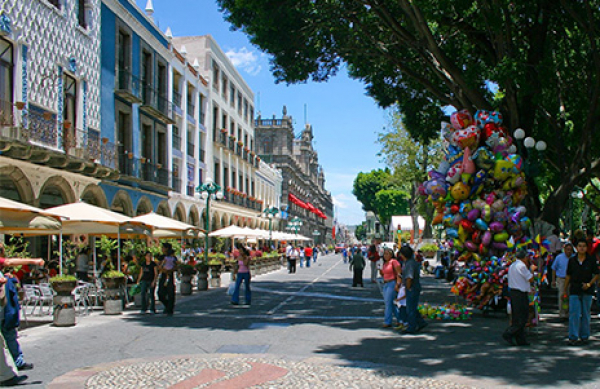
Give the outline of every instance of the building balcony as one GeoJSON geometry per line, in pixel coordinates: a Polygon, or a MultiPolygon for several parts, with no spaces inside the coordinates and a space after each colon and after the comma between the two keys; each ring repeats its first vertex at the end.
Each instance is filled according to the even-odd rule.
{"type": "MultiPolygon", "coordinates": [[[[195,105],[189,100],[188,99],[187,107],[187,115],[193,118],[195,113],[195,105]]],[[[187,98],[190,99],[192,98],[190,97],[187,98]]]]}
{"type": "Polygon", "coordinates": [[[229,136],[228,145],[229,150],[233,152],[235,151],[236,142],[235,137],[229,136]]]}
{"type": "Polygon", "coordinates": [[[195,152],[195,145],[191,142],[187,142],[187,155],[193,157],[195,152]]]}
{"type": "Polygon", "coordinates": [[[175,124],[173,103],[169,101],[163,94],[148,85],[144,85],[142,89],[142,102],[140,109],[145,112],[160,119],[169,124],[175,124]]]}
{"type": "Polygon", "coordinates": [[[173,91],[173,97],[172,95],[173,100],[173,104],[178,107],[181,107],[181,97],[182,97],[180,93],[176,91],[173,91]]]}
{"type": "Polygon", "coordinates": [[[116,81],[115,93],[122,98],[131,103],[142,103],[141,84],[140,79],[129,71],[124,69],[119,69],[117,74],[116,81]]]}
{"type": "Polygon", "coordinates": [[[225,202],[245,208],[260,211],[262,210],[262,201],[256,199],[252,199],[246,196],[245,198],[243,194],[238,194],[231,192],[227,192],[229,193],[224,193],[223,201],[225,202]]]}
{"type": "Polygon", "coordinates": [[[192,184],[192,186],[189,185],[185,188],[187,188],[186,193],[189,196],[193,197],[195,194],[196,193],[195,188],[192,184]]]}
{"type": "Polygon", "coordinates": [[[70,122],[58,123],[57,115],[31,104],[26,111],[20,110],[10,102],[0,100],[0,153],[5,156],[51,167],[70,171],[94,177],[109,178],[114,178],[118,176],[116,169],[116,154],[115,145],[106,138],[101,138],[98,131],[74,128],[70,122]]]}
{"type": "Polygon", "coordinates": [[[202,149],[201,149],[199,151],[199,158],[200,162],[205,162],[206,154],[206,150],[202,149]]]}

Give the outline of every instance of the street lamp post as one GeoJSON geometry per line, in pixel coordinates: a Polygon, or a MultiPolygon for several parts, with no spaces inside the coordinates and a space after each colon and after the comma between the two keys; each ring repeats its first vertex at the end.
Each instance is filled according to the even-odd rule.
{"type": "Polygon", "coordinates": [[[570,219],[571,229],[571,234],[570,236],[572,240],[574,236],[575,227],[574,224],[574,200],[577,199],[583,199],[585,194],[584,190],[577,186],[575,186],[573,191],[570,194],[570,201],[571,215],[570,219]]]}
{"type": "Polygon", "coordinates": [[[206,219],[206,231],[204,253],[204,257],[205,263],[208,263],[208,251],[209,243],[210,223],[210,203],[211,199],[215,199],[221,200],[223,197],[223,193],[220,186],[210,180],[212,179],[207,178],[204,184],[201,185],[196,188],[196,191],[200,193],[202,198],[206,200],[206,211],[205,215],[206,219]]]}
{"type": "MultiPolygon", "coordinates": [[[[526,137],[526,134],[524,130],[519,128],[514,131],[513,135],[517,142],[519,154],[522,154],[521,143],[528,150],[528,154],[533,152],[534,148],[541,156],[546,149],[548,145],[543,140],[537,141],[532,137],[526,137]]],[[[526,175],[535,178],[538,174],[538,167],[534,158],[529,158],[529,154],[528,157],[524,162],[524,168],[526,175]]],[[[508,151],[514,152],[518,149],[511,146],[514,149],[508,151]]]]}
{"type": "Polygon", "coordinates": [[[317,237],[321,235],[321,232],[317,230],[314,230],[312,234],[315,238],[314,237],[314,242],[315,246],[318,244],[317,239],[319,238],[317,237]]]}
{"type": "Polygon", "coordinates": [[[279,210],[277,207],[272,207],[265,209],[263,212],[265,215],[269,220],[269,249],[271,249],[272,241],[272,219],[278,214],[279,210]]]}
{"type": "Polygon", "coordinates": [[[298,231],[303,224],[302,220],[298,217],[295,217],[289,221],[287,227],[288,229],[293,230],[296,235],[298,234],[298,231]]]}

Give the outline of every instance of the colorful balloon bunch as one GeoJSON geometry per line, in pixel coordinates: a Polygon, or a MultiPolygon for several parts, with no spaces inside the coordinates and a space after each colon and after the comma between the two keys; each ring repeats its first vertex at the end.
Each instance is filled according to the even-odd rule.
{"type": "Polygon", "coordinates": [[[419,305],[418,309],[422,316],[430,319],[445,320],[465,320],[471,318],[472,312],[464,306],[457,304],[448,304],[440,306],[434,306],[426,304],[419,305]]]}
{"type": "Polygon", "coordinates": [[[451,114],[450,123],[442,122],[442,136],[445,141],[445,158],[438,168],[429,172],[429,179],[420,186],[419,192],[435,206],[436,211],[432,225],[442,224],[445,228],[447,238],[459,261],[465,262],[465,273],[453,289],[456,294],[466,296],[469,302],[480,304],[498,293],[498,288],[505,282],[506,264],[503,255],[521,242],[528,241],[527,235],[532,223],[526,215],[526,208],[520,205],[527,194],[527,188],[522,157],[516,153],[517,149],[502,122],[502,115],[498,112],[479,110],[472,116],[466,109],[451,114]]]}

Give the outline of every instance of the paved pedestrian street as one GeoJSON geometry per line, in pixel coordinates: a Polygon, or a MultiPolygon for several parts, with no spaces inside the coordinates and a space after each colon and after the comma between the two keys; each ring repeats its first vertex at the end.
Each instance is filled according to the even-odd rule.
{"type": "MultiPolygon", "coordinates": [[[[339,254],[322,257],[309,268],[298,268],[297,274],[288,274],[285,269],[252,278],[253,298],[251,307],[230,306],[225,287],[178,298],[174,316],[142,315],[130,307],[122,316],[106,316],[98,311],[79,318],[76,327],[60,328],[44,325],[22,330],[20,339],[26,360],[36,365],[30,373],[27,387],[68,388],[400,388],[525,387],[600,387],[600,359],[597,335],[600,327],[597,317],[592,320],[593,338],[587,346],[568,347],[566,341],[567,323],[559,322],[553,312],[542,314],[542,325],[530,333],[531,346],[526,348],[510,347],[500,336],[508,321],[505,312],[491,313],[485,317],[477,310],[472,319],[464,321],[432,321],[424,331],[416,335],[405,335],[383,328],[383,305],[378,286],[365,279],[365,288],[351,288],[352,275],[339,254]]],[[[438,304],[454,301],[447,283],[425,275],[423,302],[438,304]]]]}

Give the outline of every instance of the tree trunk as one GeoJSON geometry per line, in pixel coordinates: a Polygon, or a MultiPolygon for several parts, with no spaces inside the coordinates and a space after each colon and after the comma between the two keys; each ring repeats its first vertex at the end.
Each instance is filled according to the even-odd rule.
{"type": "Polygon", "coordinates": [[[414,241],[418,243],[420,240],[420,234],[418,220],[419,215],[418,210],[417,203],[418,205],[418,200],[417,196],[419,196],[418,191],[418,187],[419,183],[415,182],[414,181],[411,187],[409,203],[410,209],[410,213],[413,225],[414,237],[414,241]]]}

